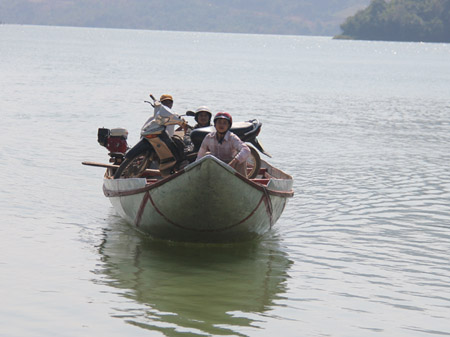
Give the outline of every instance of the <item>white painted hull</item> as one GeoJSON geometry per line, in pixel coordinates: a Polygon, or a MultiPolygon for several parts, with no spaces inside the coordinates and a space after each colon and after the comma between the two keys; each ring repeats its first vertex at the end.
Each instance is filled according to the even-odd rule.
{"type": "Polygon", "coordinates": [[[248,240],[258,237],[270,230],[282,213],[288,198],[292,196],[292,178],[264,162],[268,171],[272,170],[273,176],[266,186],[242,177],[232,168],[211,156],[207,156],[188,166],[183,170],[156,183],[148,183],[145,178],[117,179],[104,179],[104,192],[120,215],[139,230],[159,239],[190,242],[231,242],[248,240]]]}

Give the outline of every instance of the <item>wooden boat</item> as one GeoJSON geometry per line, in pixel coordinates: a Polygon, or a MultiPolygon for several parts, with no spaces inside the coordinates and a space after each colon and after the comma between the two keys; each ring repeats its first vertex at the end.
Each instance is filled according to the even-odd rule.
{"type": "Polygon", "coordinates": [[[142,178],[112,179],[112,168],[108,169],[104,180],[103,191],[121,217],[141,231],[159,239],[189,242],[233,242],[250,240],[258,237],[269,231],[281,215],[289,198],[293,196],[292,186],[293,181],[291,176],[263,161],[258,176],[254,179],[248,179],[238,173],[233,168],[210,155],[208,155],[164,179],[159,175],[158,170],[146,170],[142,178]]]}

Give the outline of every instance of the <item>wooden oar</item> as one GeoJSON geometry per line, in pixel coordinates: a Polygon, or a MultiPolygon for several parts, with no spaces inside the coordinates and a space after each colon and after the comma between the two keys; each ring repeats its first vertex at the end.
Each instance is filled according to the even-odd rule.
{"type": "MultiPolygon", "coordinates": [[[[84,164],[82,165],[101,167],[106,168],[117,168],[120,166],[118,165],[110,164],[106,164],[102,163],[92,162],[85,161],[81,163],[84,164]]],[[[159,170],[151,169],[146,169],[145,172],[150,173],[157,175],[160,175],[160,171],[159,170]]]]}

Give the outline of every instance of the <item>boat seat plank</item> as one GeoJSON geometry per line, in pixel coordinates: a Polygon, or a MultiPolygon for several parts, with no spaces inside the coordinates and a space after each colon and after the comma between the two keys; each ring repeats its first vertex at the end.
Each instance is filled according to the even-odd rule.
{"type": "Polygon", "coordinates": [[[252,182],[258,183],[263,185],[267,185],[269,183],[270,179],[258,178],[254,178],[256,179],[251,179],[252,182]]]}
{"type": "Polygon", "coordinates": [[[146,180],[148,184],[154,183],[160,181],[157,179],[148,179],[146,180]]]}

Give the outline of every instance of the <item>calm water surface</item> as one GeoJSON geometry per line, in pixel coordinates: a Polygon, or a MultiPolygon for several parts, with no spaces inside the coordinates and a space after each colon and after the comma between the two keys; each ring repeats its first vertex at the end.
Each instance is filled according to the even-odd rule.
{"type": "Polygon", "coordinates": [[[0,336],[339,336],[450,336],[450,44],[436,44],[336,41],[322,37],[270,36],[116,30],[0,25],[0,114],[1,118],[0,167],[0,336]],[[126,127],[130,132],[129,143],[137,142],[140,128],[151,111],[143,101],[151,94],[171,93],[175,98],[174,110],[180,113],[204,105],[231,112],[236,120],[259,118],[264,124],[260,138],[273,158],[269,161],[295,177],[295,194],[273,231],[259,241],[232,246],[177,245],[153,240],[139,234],[117,216],[101,190],[103,169],[81,166],[83,160],[107,162],[107,151],[96,143],[97,127],[126,127]]]}

